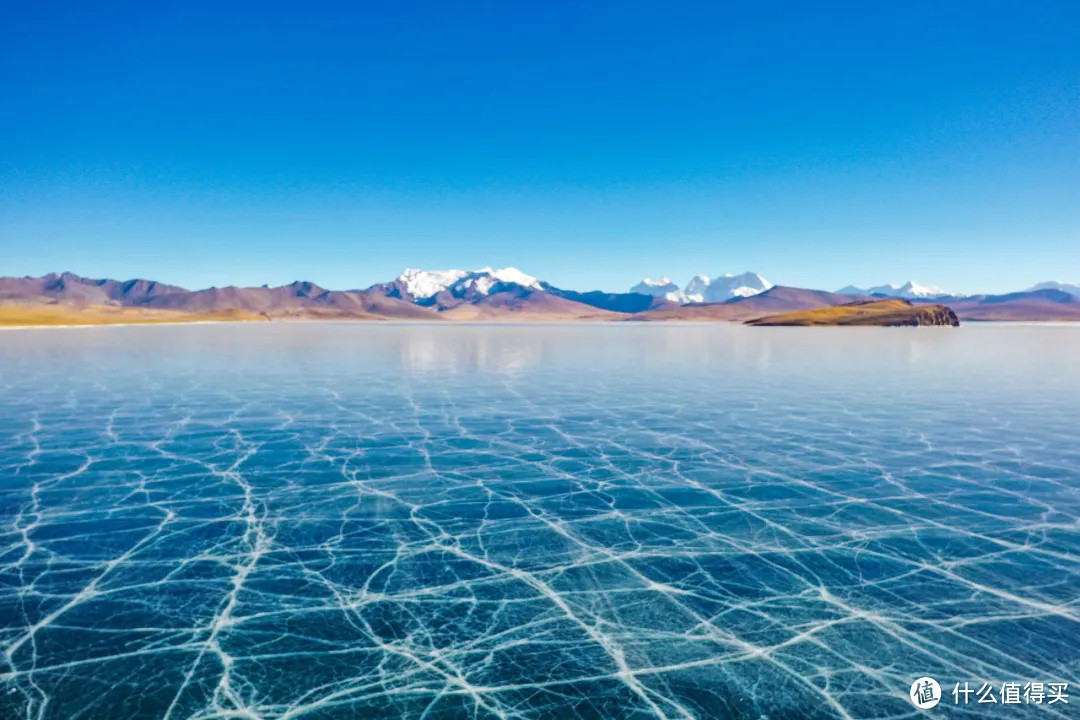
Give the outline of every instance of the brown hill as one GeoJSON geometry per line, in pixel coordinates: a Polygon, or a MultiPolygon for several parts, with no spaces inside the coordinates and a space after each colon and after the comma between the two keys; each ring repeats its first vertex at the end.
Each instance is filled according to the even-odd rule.
{"type": "Polygon", "coordinates": [[[962,321],[1080,321],[1080,298],[1056,289],[1042,289],[1033,291],[1019,292],[1000,295],[981,295],[958,298],[948,298],[946,301],[962,321]]]}
{"type": "Polygon", "coordinates": [[[418,306],[406,300],[385,296],[378,293],[358,290],[350,291],[329,291],[325,296],[321,296],[318,301],[327,307],[347,313],[361,311],[380,317],[394,319],[412,319],[425,320],[438,319],[438,315],[429,308],[418,306]]]}
{"type": "Polygon", "coordinates": [[[782,286],[775,286],[765,292],[745,298],[738,298],[720,303],[692,304],[660,308],[633,315],[631,320],[652,321],[743,321],[767,315],[798,310],[847,304],[854,300],[867,299],[849,295],[782,286]]]}
{"type": "Polygon", "coordinates": [[[894,298],[885,300],[863,301],[842,305],[821,307],[772,315],[746,321],[747,325],[764,326],[958,326],[959,322],[954,312],[948,307],[938,304],[928,304],[914,305],[905,299],[894,298]]]}
{"type": "MultiPolygon", "coordinates": [[[[430,319],[438,316],[430,309],[419,307],[410,302],[367,291],[331,291],[309,282],[295,282],[285,286],[242,288],[233,286],[192,291],[180,287],[139,279],[124,281],[89,279],[68,273],[32,278],[0,278],[0,306],[53,309],[21,315],[26,318],[41,317],[59,318],[55,324],[71,314],[70,308],[86,308],[83,319],[98,315],[99,322],[130,322],[129,318],[142,316],[105,312],[109,308],[125,308],[169,313],[165,317],[176,318],[178,314],[188,314],[246,318],[251,315],[271,319],[333,318],[373,320],[388,319],[430,319]]],[[[13,310],[7,315],[17,317],[21,314],[13,310]]]]}
{"type": "Polygon", "coordinates": [[[369,319],[402,318],[431,318],[434,314],[428,309],[419,307],[407,301],[362,291],[330,291],[309,282],[298,281],[288,285],[273,287],[241,288],[232,286],[160,295],[137,302],[139,306],[174,309],[189,312],[216,312],[226,310],[240,310],[262,314],[270,318],[328,318],[369,319]]]}
{"type": "Polygon", "coordinates": [[[141,279],[124,281],[84,278],[69,272],[59,274],[53,273],[37,278],[28,277],[18,278],[8,277],[0,278],[0,300],[37,303],[44,302],[54,302],[83,305],[129,305],[143,299],[176,292],[187,293],[186,289],[141,279]]]}
{"type": "Polygon", "coordinates": [[[548,284],[544,283],[544,289],[553,295],[604,310],[621,313],[638,313],[661,308],[677,308],[680,304],[663,298],[634,292],[620,293],[607,293],[600,291],[579,292],[557,288],[548,284]]]}
{"type": "Polygon", "coordinates": [[[478,298],[468,303],[459,303],[440,312],[440,316],[453,320],[481,321],[486,320],[528,321],[616,320],[626,318],[625,314],[607,311],[546,292],[515,285],[508,289],[478,298]]]}

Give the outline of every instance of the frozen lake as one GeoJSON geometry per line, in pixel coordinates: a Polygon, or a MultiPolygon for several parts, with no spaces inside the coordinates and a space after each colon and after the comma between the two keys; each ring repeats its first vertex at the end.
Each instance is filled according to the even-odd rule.
{"type": "Polygon", "coordinates": [[[692,718],[916,717],[907,693],[914,678],[933,676],[945,694],[934,715],[980,718],[988,705],[954,703],[954,684],[991,685],[999,703],[1005,682],[1069,683],[1070,702],[991,706],[1000,717],[1068,717],[1080,701],[1080,342],[1080,326],[965,326],[958,329],[757,328],[723,325],[469,325],[276,323],[272,324],[31,330],[0,332],[0,717],[5,718],[692,718]]]}

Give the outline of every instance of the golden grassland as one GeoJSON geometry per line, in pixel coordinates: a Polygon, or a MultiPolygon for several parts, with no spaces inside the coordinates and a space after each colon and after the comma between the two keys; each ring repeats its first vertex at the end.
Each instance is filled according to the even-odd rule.
{"type": "Polygon", "coordinates": [[[194,313],[96,305],[77,306],[73,305],[44,304],[40,305],[0,305],[0,327],[29,326],[87,326],[125,324],[151,324],[205,322],[266,321],[266,317],[256,313],[234,310],[216,312],[194,313]]]}

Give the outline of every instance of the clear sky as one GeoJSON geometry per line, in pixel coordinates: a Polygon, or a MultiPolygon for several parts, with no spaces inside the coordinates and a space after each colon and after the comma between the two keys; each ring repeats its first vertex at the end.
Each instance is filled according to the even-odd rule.
{"type": "Polygon", "coordinates": [[[778,283],[823,288],[914,279],[955,291],[1008,291],[1049,279],[1080,281],[1080,4],[1074,1],[650,3],[390,2],[60,2],[5,2],[0,10],[0,276],[69,269],[89,276],[148,277],[194,287],[312,280],[332,288],[362,287],[395,276],[403,267],[515,266],[563,287],[623,290],[645,275],[689,276],[755,270],[778,283]]]}

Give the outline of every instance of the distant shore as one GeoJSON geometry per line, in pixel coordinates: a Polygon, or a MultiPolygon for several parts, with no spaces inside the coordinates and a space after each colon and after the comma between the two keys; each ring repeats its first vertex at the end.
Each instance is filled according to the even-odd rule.
{"type": "Polygon", "coordinates": [[[25,327],[87,327],[109,325],[185,324],[207,322],[236,322],[267,321],[268,317],[255,313],[234,310],[200,313],[189,313],[165,310],[148,310],[122,307],[46,305],[42,306],[0,305],[0,328],[25,327]]]}
{"type": "Polygon", "coordinates": [[[974,313],[969,316],[956,313],[945,305],[912,302],[900,299],[865,300],[839,304],[832,294],[783,288],[759,295],[756,302],[749,301],[675,306],[634,313],[609,311],[577,303],[507,305],[503,304],[467,304],[443,310],[404,304],[409,312],[403,314],[397,304],[392,306],[393,312],[380,312],[381,307],[275,307],[251,309],[227,308],[186,310],[103,304],[49,303],[0,303],[0,329],[61,328],[139,325],[292,322],[394,322],[456,324],[523,323],[639,323],[789,325],[908,325],[949,324],[974,322],[982,324],[1014,321],[1025,322],[1078,324],[1069,317],[1013,317],[1010,312],[998,316],[974,313]]]}
{"type": "MultiPolygon", "coordinates": [[[[417,325],[470,326],[499,325],[617,325],[703,326],[715,325],[756,327],[843,327],[845,324],[792,324],[750,323],[734,320],[668,320],[661,322],[637,322],[632,318],[611,319],[603,318],[502,317],[483,319],[459,319],[434,317],[424,319],[394,318],[383,319],[338,317],[339,318],[309,317],[234,319],[176,318],[172,319],[132,320],[71,323],[0,323],[0,331],[39,330],[61,330],[105,328],[187,326],[198,325],[267,324],[274,325],[340,323],[371,325],[417,325]]],[[[1080,322],[1064,320],[993,321],[989,320],[968,320],[961,326],[1005,327],[1009,326],[1080,327],[1080,322]]]]}
{"type": "Polygon", "coordinates": [[[889,291],[915,293],[911,298],[891,296],[878,287],[854,294],[859,288],[849,287],[837,292],[769,284],[756,274],[715,279],[745,284],[717,297],[699,293],[660,293],[664,288],[646,283],[626,293],[562,289],[511,268],[472,271],[406,271],[398,278],[360,290],[329,290],[309,281],[296,281],[287,285],[250,287],[228,286],[192,290],[144,279],[87,278],[69,272],[33,277],[0,277],[0,326],[67,326],[245,321],[333,320],[337,321],[534,322],[628,321],[645,322],[758,322],[768,318],[787,324],[936,324],[953,313],[958,321],[1080,321],[1080,294],[1073,294],[1072,286],[1042,287],[1001,295],[928,296],[934,289],[909,283],[889,291]],[[794,317],[775,317],[792,313],[805,313],[794,317]],[[936,320],[926,312],[937,312],[936,320]]]}

